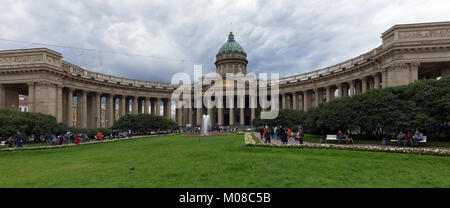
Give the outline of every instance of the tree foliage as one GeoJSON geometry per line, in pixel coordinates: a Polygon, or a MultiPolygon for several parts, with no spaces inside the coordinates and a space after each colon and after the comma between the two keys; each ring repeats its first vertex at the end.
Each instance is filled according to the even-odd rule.
{"type": "Polygon", "coordinates": [[[114,122],[112,129],[137,131],[153,129],[153,130],[162,129],[179,129],[178,125],[171,119],[166,118],[166,117],[148,114],[139,114],[135,115],[129,114],[122,117],[118,120],[114,122]]]}
{"type": "Polygon", "coordinates": [[[304,126],[307,132],[318,134],[333,134],[340,130],[344,130],[349,129],[364,135],[384,135],[389,134],[403,130],[426,129],[431,126],[438,126],[450,122],[450,75],[439,80],[420,80],[406,86],[395,87],[380,89],[372,89],[364,93],[348,97],[337,98],[313,108],[309,109],[307,113],[304,112],[297,114],[292,110],[281,110],[278,118],[271,120],[262,120],[258,117],[253,120],[253,125],[257,126],[264,125],[280,125],[292,127],[299,125],[304,126]]]}
{"type": "Polygon", "coordinates": [[[290,127],[294,127],[298,126],[302,124],[306,116],[306,114],[304,111],[300,110],[285,109],[281,109],[279,112],[278,117],[275,119],[263,119],[262,120],[260,116],[254,118],[251,125],[256,126],[279,126],[290,127]]]}
{"type": "Polygon", "coordinates": [[[58,124],[55,117],[39,113],[23,112],[14,111],[9,109],[0,109],[0,137],[5,138],[15,135],[17,131],[19,131],[26,135],[33,135],[38,136],[43,135],[46,133],[56,133],[63,124],[58,124]]]}

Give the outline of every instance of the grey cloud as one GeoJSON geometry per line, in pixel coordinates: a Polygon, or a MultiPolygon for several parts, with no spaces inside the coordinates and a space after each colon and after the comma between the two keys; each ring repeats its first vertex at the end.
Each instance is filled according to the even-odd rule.
{"type": "MultiPolygon", "coordinates": [[[[156,81],[170,81],[171,75],[180,72],[192,73],[193,64],[203,64],[204,73],[214,71],[215,56],[222,44],[226,41],[229,30],[233,29],[236,39],[246,50],[249,62],[248,71],[257,73],[278,71],[283,76],[310,71],[335,64],[357,56],[374,48],[381,44],[380,34],[395,24],[448,20],[448,9],[450,5],[449,1],[397,0],[364,1],[360,0],[336,1],[313,0],[305,1],[199,1],[73,1],[11,1],[3,1],[0,10],[0,38],[62,45],[99,50],[158,57],[163,58],[155,58],[86,51],[55,47],[48,47],[63,54],[65,60],[91,70],[131,78],[156,81]]],[[[43,46],[0,41],[0,49],[12,49],[43,46]]]]}

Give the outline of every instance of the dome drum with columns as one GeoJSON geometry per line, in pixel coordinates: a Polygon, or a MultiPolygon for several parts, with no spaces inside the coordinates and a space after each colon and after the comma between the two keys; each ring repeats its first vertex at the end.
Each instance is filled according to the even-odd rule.
{"type": "Polygon", "coordinates": [[[246,67],[248,62],[247,59],[247,55],[242,47],[234,39],[234,34],[230,31],[227,42],[223,44],[216,56],[216,63],[215,61],[216,68],[216,72],[224,77],[227,73],[237,74],[238,73],[246,74],[246,67]]]}

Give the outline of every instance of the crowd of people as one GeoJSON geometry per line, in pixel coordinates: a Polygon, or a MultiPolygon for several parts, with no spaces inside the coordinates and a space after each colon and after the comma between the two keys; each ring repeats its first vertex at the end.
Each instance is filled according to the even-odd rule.
{"type": "Polygon", "coordinates": [[[304,134],[302,128],[298,128],[297,131],[293,132],[291,128],[280,126],[268,127],[270,126],[263,126],[258,128],[258,132],[259,132],[262,139],[264,139],[264,143],[271,143],[272,139],[276,140],[280,139],[283,145],[284,144],[288,144],[289,139],[295,138],[294,139],[299,141],[300,144],[304,144],[303,143],[304,134]]]}
{"type": "Polygon", "coordinates": [[[351,142],[353,145],[354,143],[353,138],[350,129],[347,129],[344,134],[340,129],[338,132],[336,138],[338,141],[338,143],[342,143],[340,142],[345,141],[346,144],[349,144],[351,142]]]}
{"type": "Polygon", "coordinates": [[[391,138],[392,140],[396,140],[396,145],[400,147],[402,142],[405,147],[409,141],[411,147],[417,146],[419,145],[419,141],[423,141],[424,139],[424,135],[418,130],[416,130],[414,134],[410,131],[409,130],[406,134],[402,131],[398,131],[400,132],[397,134],[392,134],[391,138]]]}
{"type": "MultiPolygon", "coordinates": [[[[260,138],[266,143],[270,143],[274,140],[280,140],[284,144],[288,144],[289,139],[295,139],[301,144],[303,144],[304,136],[304,132],[302,128],[298,128],[294,131],[290,128],[279,126],[262,126],[255,129],[260,133],[260,138]]],[[[69,131],[65,133],[57,135],[53,135],[49,133],[45,134],[44,139],[46,145],[58,145],[74,143],[79,144],[82,142],[90,142],[91,138],[85,133],[73,133],[69,131]]],[[[405,147],[409,141],[411,147],[418,146],[419,142],[424,140],[424,135],[417,129],[414,134],[409,130],[405,135],[404,131],[399,131],[399,134],[391,134],[391,140],[395,140],[397,146],[401,146],[402,142],[405,147]]],[[[21,148],[25,138],[21,132],[17,132],[15,136],[7,139],[5,143],[10,148],[16,143],[17,148],[21,148]]],[[[347,129],[344,134],[340,129],[337,133],[336,138],[340,144],[344,140],[346,144],[352,143],[354,144],[351,130],[347,129]]],[[[104,140],[105,136],[100,131],[94,136],[96,140],[104,140]]],[[[113,131],[109,137],[114,139],[120,136],[119,132],[113,131]]],[[[192,128],[191,130],[195,132],[199,132],[201,128],[192,128]]],[[[129,129],[127,136],[129,137],[133,134],[129,129]]],[[[215,129],[219,131],[222,129],[215,129]]]]}
{"type": "MultiPolygon", "coordinates": [[[[48,145],[57,145],[68,144],[72,143],[79,144],[82,142],[90,142],[90,138],[87,134],[83,133],[73,133],[69,131],[63,134],[54,135],[47,132],[44,136],[44,140],[47,146],[48,145]]],[[[6,144],[7,144],[9,148],[12,148],[15,142],[17,148],[22,148],[22,145],[24,141],[24,137],[22,133],[21,132],[17,132],[14,138],[9,136],[5,143],[6,144]]],[[[99,130],[95,136],[96,141],[97,140],[104,140],[105,136],[99,130]]],[[[116,138],[117,134],[113,132],[111,136],[112,138],[116,138]]]]}

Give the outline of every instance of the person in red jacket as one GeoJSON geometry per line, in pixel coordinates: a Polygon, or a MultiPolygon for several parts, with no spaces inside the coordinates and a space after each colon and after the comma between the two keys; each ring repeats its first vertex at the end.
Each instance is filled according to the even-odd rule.
{"type": "Polygon", "coordinates": [[[76,135],[76,144],[80,144],[80,137],[78,133],[76,135]]]}
{"type": "Polygon", "coordinates": [[[98,140],[102,140],[102,133],[100,132],[97,133],[97,138],[98,140]]]}

